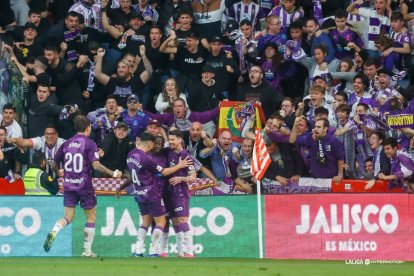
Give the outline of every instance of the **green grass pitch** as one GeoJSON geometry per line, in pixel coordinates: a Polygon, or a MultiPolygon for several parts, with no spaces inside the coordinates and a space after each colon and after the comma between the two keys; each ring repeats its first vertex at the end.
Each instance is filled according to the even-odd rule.
{"type": "Polygon", "coordinates": [[[99,257],[95,259],[87,258],[4,258],[0,259],[0,272],[1,276],[16,275],[22,276],[51,275],[86,275],[90,276],[99,275],[117,275],[121,276],[134,275],[176,275],[180,276],[187,275],[195,276],[204,275],[212,276],[225,275],[302,275],[382,275],[414,275],[414,263],[392,264],[347,264],[343,261],[299,260],[287,260],[216,258],[181,259],[173,258],[166,259],[156,258],[109,258],[99,257]]]}

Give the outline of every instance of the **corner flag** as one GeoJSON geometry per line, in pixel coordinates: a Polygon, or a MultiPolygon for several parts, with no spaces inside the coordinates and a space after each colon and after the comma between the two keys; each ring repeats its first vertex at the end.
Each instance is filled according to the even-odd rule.
{"type": "Polygon", "coordinates": [[[256,127],[255,132],[255,140],[253,153],[252,160],[251,169],[252,173],[256,179],[260,181],[262,179],[265,172],[268,166],[270,165],[271,161],[270,156],[267,150],[266,144],[259,130],[256,127]]]}

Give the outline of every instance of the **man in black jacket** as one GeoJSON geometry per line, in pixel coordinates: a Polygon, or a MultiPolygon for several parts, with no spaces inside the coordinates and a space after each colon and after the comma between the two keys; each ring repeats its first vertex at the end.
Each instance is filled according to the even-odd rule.
{"type": "MultiPolygon", "coordinates": [[[[118,169],[122,171],[126,169],[126,163],[125,161],[130,150],[131,150],[136,146],[128,137],[128,125],[123,122],[119,122],[115,127],[114,131],[105,136],[105,137],[100,145],[99,154],[101,163],[108,168],[112,170],[118,169]]],[[[95,171],[96,176],[102,177],[102,175],[95,171]]]]}
{"type": "Polygon", "coordinates": [[[223,44],[222,40],[220,36],[216,36],[209,39],[210,53],[206,55],[205,63],[211,65],[214,69],[216,85],[218,85],[221,89],[229,94],[228,97],[233,98],[236,96],[237,91],[236,86],[238,78],[240,75],[240,70],[238,65],[232,57],[231,59],[231,53],[223,51],[223,44]]]}
{"type": "Polygon", "coordinates": [[[263,82],[263,71],[261,67],[257,66],[252,66],[249,71],[249,77],[250,83],[244,85],[239,89],[237,99],[240,101],[257,101],[261,102],[264,113],[267,119],[275,111],[279,109],[280,104],[282,100],[280,96],[277,92],[272,90],[270,86],[263,82]]]}

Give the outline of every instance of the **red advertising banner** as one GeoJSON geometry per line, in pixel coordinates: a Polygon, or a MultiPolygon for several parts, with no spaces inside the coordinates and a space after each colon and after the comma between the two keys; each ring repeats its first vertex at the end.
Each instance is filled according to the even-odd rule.
{"type": "Polygon", "coordinates": [[[265,252],[267,258],[288,259],[334,259],[349,260],[353,259],[390,260],[414,260],[414,216],[412,211],[414,206],[414,196],[406,194],[351,194],[347,195],[335,194],[304,195],[265,196],[265,235],[266,241],[265,252]]]}

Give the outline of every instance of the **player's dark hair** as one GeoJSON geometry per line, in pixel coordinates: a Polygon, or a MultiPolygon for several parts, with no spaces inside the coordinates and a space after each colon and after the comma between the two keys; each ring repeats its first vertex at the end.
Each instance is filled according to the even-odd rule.
{"type": "Polygon", "coordinates": [[[336,10],[335,14],[335,18],[347,18],[348,16],[348,12],[346,10],[342,9],[337,9],[339,10],[336,10]]]}
{"type": "Polygon", "coordinates": [[[79,115],[74,118],[74,122],[75,128],[77,132],[81,132],[81,133],[86,131],[86,129],[90,126],[90,122],[86,116],[82,115],[79,115]]]}
{"type": "Polygon", "coordinates": [[[389,145],[393,148],[398,147],[398,143],[397,140],[391,137],[389,137],[385,139],[383,143],[383,145],[384,147],[388,145],[389,145]]]}
{"type": "Polygon", "coordinates": [[[183,134],[180,130],[176,129],[171,131],[170,130],[169,135],[171,135],[175,136],[179,138],[183,138],[183,134]]]}
{"type": "Polygon", "coordinates": [[[140,142],[152,142],[154,143],[156,138],[155,136],[148,132],[145,132],[141,134],[140,138],[140,142]]]}
{"type": "Polygon", "coordinates": [[[7,129],[5,127],[1,126],[0,125],[0,130],[4,130],[7,135],[7,129]]]}

